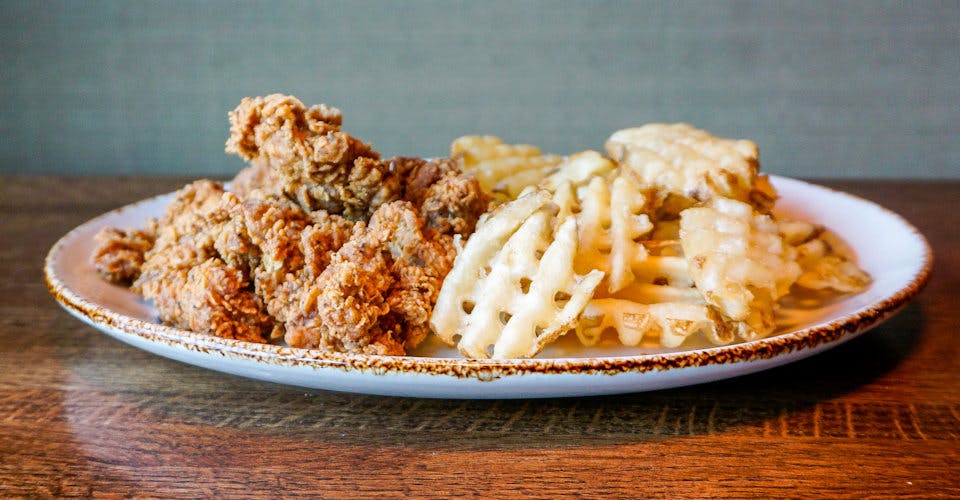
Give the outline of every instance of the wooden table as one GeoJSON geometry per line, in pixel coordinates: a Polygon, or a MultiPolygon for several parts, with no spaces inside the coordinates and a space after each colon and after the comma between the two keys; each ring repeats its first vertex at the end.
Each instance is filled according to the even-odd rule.
{"type": "Polygon", "coordinates": [[[39,270],[46,251],[64,232],[94,215],[148,195],[172,190],[186,181],[180,178],[0,177],[2,237],[0,300],[0,495],[144,495],[204,497],[307,494],[329,496],[594,496],[875,496],[960,497],[960,218],[960,182],[847,181],[826,183],[879,202],[905,216],[927,236],[935,252],[934,275],[925,291],[904,311],[869,334],[813,358],[767,372],[689,388],[611,397],[514,401],[461,401],[404,399],[312,391],[237,378],[156,357],[106,337],[63,312],[48,294],[39,270]]]}

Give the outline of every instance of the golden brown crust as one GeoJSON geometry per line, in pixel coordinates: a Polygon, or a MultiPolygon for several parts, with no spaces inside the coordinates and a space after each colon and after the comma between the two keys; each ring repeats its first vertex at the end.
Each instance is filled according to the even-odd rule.
{"type": "Polygon", "coordinates": [[[398,198],[400,194],[399,179],[388,170],[388,165],[379,160],[379,155],[366,144],[340,130],[342,118],[338,109],[323,105],[308,107],[292,96],[274,94],[264,97],[244,98],[236,109],[230,113],[231,135],[226,144],[226,152],[236,154],[250,161],[269,165],[276,176],[284,194],[296,200],[306,210],[322,210],[354,219],[366,219],[379,204],[398,198]]]}
{"type": "Polygon", "coordinates": [[[267,162],[263,161],[253,161],[250,165],[237,173],[230,183],[230,190],[241,199],[245,199],[267,195],[278,195],[283,193],[280,187],[280,180],[267,162]]]}
{"type": "Polygon", "coordinates": [[[445,232],[469,233],[489,201],[473,175],[462,174],[455,161],[447,159],[429,161],[417,158],[395,158],[384,161],[370,146],[340,130],[342,119],[339,110],[322,105],[308,108],[294,97],[275,94],[264,97],[244,98],[239,106],[230,113],[231,133],[225,150],[249,160],[255,165],[236,178],[236,192],[242,196],[256,189],[283,195],[294,200],[307,212],[321,210],[353,220],[367,220],[380,205],[403,198],[417,205],[430,226],[445,232]]]}
{"type": "Polygon", "coordinates": [[[242,205],[241,215],[251,240],[259,250],[259,263],[251,272],[257,293],[270,315],[282,325],[298,314],[301,300],[309,286],[329,264],[332,254],[346,242],[353,230],[354,223],[340,217],[320,212],[309,214],[302,211],[297,205],[282,198],[268,198],[259,200],[248,200],[242,205]]]}
{"type": "Polygon", "coordinates": [[[428,333],[427,322],[443,278],[450,269],[455,254],[450,237],[429,229],[409,202],[398,201],[381,206],[374,214],[369,224],[359,227],[349,241],[333,256],[330,264],[310,287],[300,317],[288,323],[286,341],[293,347],[317,347],[341,351],[383,354],[402,354],[419,343],[428,333]]]}
{"type": "Polygon", "coordinates": [[[480,216],[488,210],[491,201],[474,175],[462,173],[456,159],[447,158],[428,160],[417,158],[393,158],[396,170],[405,176],[405,184],[403,198],[419,208],[419,213],[428,227],[442,233],[468,235],[472,233],[480,216]]]}
{"type": "Polygon", "coordinates": [[[244,228],[231,215],[241,203],[235,195],[225,192],[219,183],[204,180],[195,182],[181,189],[162,217],[156,222],[157,236],[155,244],[146,254],[141,274],[133,284],[133,289],[154,303],[164,323],[192,330],[240,340],[262,341],[272,328],[272,323],[256,297],[246,273],[255,263],[255,247],[251,244],[244,228]]]}
{"type": "Polygon", "coordinates": [[[238,269],[229,266],[220,259],[212,258],[189,270],[178,300],[182,308],[183,313],[175,318],[176,325],[194,331],[204,331],[222,337],[261,343],[265,336],[272,329],[273,323],[271,319],[262,308],[243,272],[238,269]]]}
{"type": "Polygon", "coordinates": [[[94,267],[103,278],[114,284],[129,285],[139,277],[144,260],[144,255],[154,244],[155,234],[148,230],[124,230],[107,227],[98,232],[95,236],[97,247],[93,256],[94,267]]]}
{"type": "Polygon", "coordinates": [[[425,338],[428,318],[440,286],[455,257],[452,234],[469,235],[490,202],[473,176],[461,172],[455,161],[402,158],[383,160],[367,145],[340,130],[342,118],[338,109],[322,105],[308,108],[296,98],[277,94],[245,99],[230,113],[231,133],[225,148],[252,163],[235,177],[228,193],[220,183],[202,179],[184,187],[142,237],[151,236],[149,248],[140,249],[136,234],[107,230],[100,260],[108,279],[135,279],[131,288],[156,304],[161,320],[170,325],[226,337],[260,342],[283,335],[291,346],[384,354],[402,354],[425,338]]]}

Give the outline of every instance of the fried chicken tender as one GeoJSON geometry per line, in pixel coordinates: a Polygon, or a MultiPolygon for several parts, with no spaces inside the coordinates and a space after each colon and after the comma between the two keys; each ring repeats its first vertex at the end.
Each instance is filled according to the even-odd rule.
{"type": "Polygon", "coordinates": [[[245,225],[249,239],[259,250],[259,261],[251,270],[257,295],[265,306],[267,311],[280,325],[280,330],[274,333],[282,333],[282,325],[297,316],[302,295],[311,282],[315,281],[330,262],[332,255],[349,239],[355,224],[343,218],[320,211],[308,215],[295,204],[284,198],[269,197],[264,199],[251,199],[243,203],[237,216],[245,225]]]}
{"type": "Polygon", "coordinates": [[[247,167],[238,172],[230,184],[230,190],[240,198],[245,200],[252,197],[261,197],[265,195],[278,195],[283,193],[280,187],[280,180],[267,162],[261,161],[254,161],[247,167]]]}
{"type": "Polygon", "coordinates": [[[244,159],[268,165],[278,180],[277,186],[289,197],[296,200],[307,211],[322,210],[356,220],[365,220],[381,204],[399,198],[401,191],[400,180],[367,144],[341,131],[342,115],[338,109],[324,105],[307,107],[295,97],[277,94],[264,97],[244,98],[236,109],[229,113],[231,135],[226,144],[226,152],[239,155],[244,159]]]}
{"type": "Polygon", "coordinates": [[[98,245],[93,257],[94,266],[98,273],[110,283],[129,286],[140,275],[145,253],[153,247],[156,235],[150,230],[139,230],[135,229],[125,230],[109,227],[105,227],[94,236],[98,245]]]}
{"type": "Polygon", "coordinates": [[[153,300],[164,323],[191,330],[239,340],[262,342],[273,327],[273,323],[262,307],[244,270],[252,265],[251,260],[256,251],[245,234],[242,226],[229,215],[241,203],[235,195],[225,192],[219,183],[205,180],[195,182],[178,191],[175,199],[156,223],[156,242],[146,254],[141,273],[131,287],[148,300],[153,300]]]}
{"type": "Polygon", "coordinates": [[[324,105],[308,107],[292,96],[273,94],[265,97],[244,98],[236,109],[229,113],[231,133],[224,149],[254,163],[235,180],[235,191],[243,195],[255,189],[286,196],[297,201],[303,210],[309,212],[321,210],[353,220],[367,220],[380,205],[402,198],[414,203],[429,226],[444,232],[467,234],[472,231],[479,215],[487,209],[489,200],[474,176],[462,173],[456,162],[446,159],[429,161],[417,158],[396,158],[385,160],[367,144],[341,131],[342,117],[338,109],[324,105]]]}
{"type": "Polygon", "coordinates": [[[309,214],[286,198],[269,195],[241,201],[235,194],[225,192],[220,184],[209,181],[198,181],[183,189],[158,223],[157,243],[147,255],[141,276],[133,287],[146,298],[154,301],[163,321],[174,326],[230,338],[259,342],[283,335],[285,322],[296,316],[303,291],[328,266],[332,254],[349,239],[354,223],[321,211],[309,214]]]}
{"type": "MultiPolygon", "coordinates": [[[[272,329],[273,324],[269,317],[263,310],[243,272],[216,258],[211,258],[186,272],[186,280],[182,285],[175,279],[170,284],[180,291],[174,294],[181,314],[176,317],[177,325],[192,331],[209,333],[221,337],[254,342],[262,342],[265,334],[272,329]]],[[[167,286],[166,291],[169,292],[175,288],[167,286]]]]}
{"type": "Polygon", "coordinates": [[[419,208],[419,213],[428,227],[441,233],[467,235],[472,233],[480,216],[488,210],[491,201],[474,175],[462,173],[457,160],[448,158],[428,160],[417,158],[393,158],[392,161],[395,171],[399,172],[405,180],[403,198],[419,208]]]}
{"type": "Polygon", "coordinates": [[[342,120],[339,110],[323,105],[308,108],[293,96],[275,95],[245,99],[229,115],[232,130],[225,149],[251,161],[233,180],[228,193],[220,183],[202,179],[181,189],[162,215],[143,231],[104,230],[94,259],[104,278],[117,283],[132,282],[131,289],[154,303],[164,324],[257,343],[284,336],[290,346],[397,355],[418,344],[428,332],[427,322],[442,281],[455,258],[454,235],[469,236],[490,202],[474,175],[463,173],[454,159],[393,158],[384,161],[368,145],[339,130],[342,120]]]}
{"type": "Polygon", "coordinates": [[[368,224],[358,225],[349,241],[333,255],[330,264],[315,281],[304,284],[301,297],[299,315],[287,323],[286,343],[294,347],[321,348],[345,352],[359,352],[371,354],[401,355],[424,339],[429,330],[428,321],[443,279],[451,267],[455,254],[452,237],[430,228],[418,214],[415,205],[405,201],[397,201],[380,206],[368,224]]]}

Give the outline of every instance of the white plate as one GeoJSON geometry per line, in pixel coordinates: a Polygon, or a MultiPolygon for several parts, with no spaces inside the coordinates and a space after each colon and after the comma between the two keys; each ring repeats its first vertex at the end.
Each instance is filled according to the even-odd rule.
{"type": "Polygon", "coordinates": [[[172,196],[164,195],[142,201],[102,215],[72,230],[54,245],[47,256],[44,272],[52,295],[73,315],[119,340],[153,353],[212,370],[278,383],[315,388],[373,394],[449,398],[518,398],[595,395],[653,390],[702,383],[760,371],[808,357],[853,338],[891,316],[913,298],[927,282],[932,264],[932,253],[923,236],[900,216],[868,201],[844,193],[789,178],[771,178],[780,195],[777,214],[822,224],[841,236],[855,252],[861,266],[874,277],[874,283],[863,293],[846,296],[814,308],[783,308],[782,318],[784,326],[771,338],[723,347],[686,346],[672,351],[653,346],[625,347],[610,343],[589,349],[579,348],[574,340],[562,339],[532,360],[486,361],[467,360],[435,341],[428,341],[411,356],[396,357],[344,354],[230,340],[185,331],[158,324],[156,310],[129,291],[102,281],[92,267],[93,235],[104,226],[141,227],[147,217],[159,215],[172,196]]]}

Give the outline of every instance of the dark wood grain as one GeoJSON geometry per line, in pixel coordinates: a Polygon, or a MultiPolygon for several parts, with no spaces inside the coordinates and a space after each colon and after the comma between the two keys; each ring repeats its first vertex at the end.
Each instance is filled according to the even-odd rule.
{"type": "Polygon", "coordinates": [[[404,399],[312,391],[237,378],[153,356],[99,334],[62,311],[48,295],[40,273],[42,258],[53,242],[72,227],[108,209],[183,185],[184,178],[7,177],[0,179],[3,245],[0,249],[0,483],[0,496],[97,496],[154,495],[171,497],[292,496],[297,494],[360,497],[405,496],[701,496],[954,497],[960,495],[960,279],[959,182],[846,181],[826,183],[879,202],[905,216],[925,234],[935,251],[933,280],[913,304],[869,334],[810,359],[759,374],[682,389],[608,397],[514,401],[471,401],[404,399]]]}

